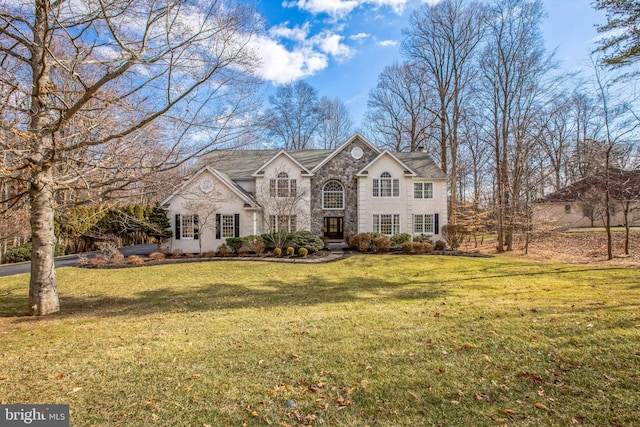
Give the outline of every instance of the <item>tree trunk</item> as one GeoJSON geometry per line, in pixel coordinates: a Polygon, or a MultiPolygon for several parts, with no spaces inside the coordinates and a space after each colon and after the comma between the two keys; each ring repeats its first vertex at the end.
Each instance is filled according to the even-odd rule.
{"type": "Polygon", "coordinates": [[[54,264],[54,248],[55,244],[54,227],[54,219],[52,181],[52,169],[48,168],[38,173],[31,185],[30,191],[31,205],[31,216],[30,220],[32,235],[32,250],[29,306],[31,315],[46,315],[59,311],[59,303],[54,264]]]}

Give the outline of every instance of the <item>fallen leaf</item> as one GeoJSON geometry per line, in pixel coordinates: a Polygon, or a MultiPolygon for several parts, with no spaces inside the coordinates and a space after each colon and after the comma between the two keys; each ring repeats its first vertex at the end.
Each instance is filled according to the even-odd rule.
{"type": "Polygon", "coordinates": [[[551,412],[551,411],[548,407],[541,403],[535,403],[535,405],[534,406],[539,409],[543,410],[547,412],[551,412]]]}
{"type": "Polygon", "coordinates": [[[572,418],[572,424],[583,424],[584,422],[584,417],[580,415],[578,415],[572,418]]]}
{"type": "Polygon", "coordinates": [[[513,419],[515,417],[516,413],[516,411],[511,409],[499,409],[498,411],[504,415],[506,415],[509,419],[513,419]]]}
{"type": "Polygon", "coordinates": [[[82,390],[82,387],[76,387],[72,389],[68,394],[71,394],[76,393],[81,390],[82,390]]]}

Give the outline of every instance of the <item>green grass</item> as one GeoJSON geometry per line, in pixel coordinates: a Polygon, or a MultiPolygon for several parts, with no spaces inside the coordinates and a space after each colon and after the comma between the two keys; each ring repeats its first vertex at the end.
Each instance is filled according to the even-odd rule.
{"type": "Polygon", "coordinates": [[[428,256],[357,256],[338,262],[326,264],[288,264],[232,261],[171,265],[118,270],[59,269],[58,278],[62,312],[46,318],[26,317],[27,275],[0,279],[0,381],[1,403],[70,403],[73,426],[148,425],[195,426],[278,426],[310,424],[316,426],[563,426],[574,425],[633,426],[640,420],[640,272],[636,269],[606,268],[525,261],[511,258],[473,258],[428,256]],[[288,399],[297,402],[294,410],[284,407],[288,399]]]}

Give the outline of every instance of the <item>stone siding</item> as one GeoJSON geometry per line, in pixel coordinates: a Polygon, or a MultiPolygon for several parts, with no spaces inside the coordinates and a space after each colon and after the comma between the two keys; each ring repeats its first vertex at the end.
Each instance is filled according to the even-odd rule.
{"type": "Polygon", "coordinates": [[[343,217],[343,227],[345,231],[345,235],[358,233],[358,195],[356,174],[374,159],[378,154],[367,144],[357,138],[350,144],[346,146],[336,155],[319,169],[313,177],[311,185],[311,231],[315,234],[323,236],[324,217],[343,217]],[[344,204],[344,210],[326,210],[322,208],[323,187],[328,182],[333,180],[338,181],[343,185],[345,191],[344,204]],[[354,159],[351,155],[351,150],[355,147],[360,147],[364,155],[359,159],[354,159]]]}

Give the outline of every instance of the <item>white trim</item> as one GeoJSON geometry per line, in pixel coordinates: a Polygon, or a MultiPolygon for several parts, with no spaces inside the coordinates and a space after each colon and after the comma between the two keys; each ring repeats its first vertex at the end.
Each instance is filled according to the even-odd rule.
{"type": "Polygon", "coordinates": [[[260,209],[259,205],[245,194],[243,191],[239,190],[237,184],[227,177],[227,175],[208,166],[206,166],[199,171],[180,185],[171,195],[161,202],[160,206],[170,204],[171,199],[182,193],[182,190],[200,177],[205,171],[210,173],[225,185],[247,204],[249,204],[249,208],[260,209]]]}
{"type": "Polygon", "coordinates": [[[415,177],[419,175],[414,171],[407,165],[390,152],[388,150],[384,150],[374,159],[361,170],[355,174],[358,177],[364,177],[368,176],[368,169],[374,165],[377,161],[385,155],[389,156],[396,162],[404,168],[405,172],[404,176],[406,177],[408,176],[415,177]]]}
{"type": "Polygon", "coordinates": [[[283,155],[290,159],[295,164],[300,167],[302,172],[301,176],[313,176],[312,170],[310,171],[293,157],[285,150],[281,150],[273,156],[268,160],[258,169],[250,176],[255,177],[261,176],[261,173],[264,173],[264,170],[280,156],[283,155]]]}
{"type": "Polygon", "coordinates": [[[345,188],[341,181],[335,179],[331,179],[323,184],[321,191],[322,199],[321,204],[322,202],[322,210],[329,211],[343,211],[346,209],[345,204],[345,188]],[[335,183],[339,184],[342,189],[342,208],[329,208],[325,207],[325,187],[331,183],[335,183]]]}

